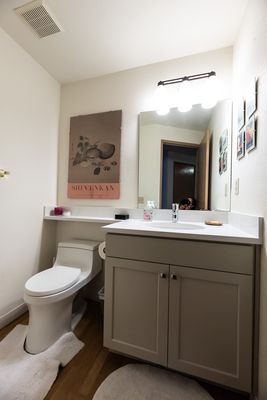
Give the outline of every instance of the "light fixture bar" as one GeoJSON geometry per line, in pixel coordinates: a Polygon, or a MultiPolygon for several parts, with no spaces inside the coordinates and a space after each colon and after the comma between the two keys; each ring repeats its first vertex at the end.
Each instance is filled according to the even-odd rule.
{"type": "Polygon", "coordinates": [[[10,173],[10,172],[3,169],[0,169],[0,178],[2,178],[7,177],[10,173]]]}
{"type": "Polygon", "coordinates": [[[159,81],[157,85],[159,86],[162,85],[162,86],[174,84],[179,83],[186,81],[191,81],[206,78],[208,78],[212,76],[216,76],[216,72],[215,71],[211,71],[211,72],[204,73],[187,76],[167,80],[159,81]]]}

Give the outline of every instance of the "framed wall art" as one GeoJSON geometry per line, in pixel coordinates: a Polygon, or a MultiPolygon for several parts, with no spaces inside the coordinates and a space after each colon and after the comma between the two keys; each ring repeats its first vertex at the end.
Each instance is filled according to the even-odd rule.
{"type": "Polygon", "coordinates": [[[228,138],[228,129],[224,129],[219,139],[219,173],[220,175],[227,170],[227,156],[228,138]]]}
{"type": "Polygon", "coordinates": [[[70,122],[69,164],[68,177],[68,197],[80,199],[118,199],[120,196],[120,151],[122,110],[114,111],[71,117],[70,122]]]}
{"type": "Polygon", "coordinates": [[[245,129],[243,129],[239,134],[238,132],[237,139],[237,159],[240,159],[244,157],[245,153],[245,129]]]}
{"type": "Polygon", "coordinates": [[[223,133],[222,134],[222,151],[225,152],[226,148],[227,150],[228,144],[228,129],[224,129],[223,133]]]}
{"type": "Polygon", "coordinates": [[[246,152],[250,152],[252,150],[256,147],[256,118],[252,116],[246,125],[245,130],[245,148],[246,152]]]}
{"type": "Polygon", "coordinates": [[[223,172],[223,156],[222,153],[219,157],[219,161],[218,159],[219,163],[219,174],[221,175],[223,172]]]}
{"type": "Polygon", "coordinates": [[[237,112],[237,120],[238,130],[242,129],[244,127],[245,123],[245,101],[243,98],[239,100],[237,106],[238,107],[237,112]]]}
{"type": "Polygon", "coordinates": [[[258,83],[256,79],[254,78],[250,83],[248,87],[246,98],[246,103],[245,101],[246,107],[246,120],[248,121],[250,117],[254,114],[257,109],[257,89],[258,83]]]}
{"type": "Polygon", "coordinates": [[[222,168],[223,172],[226,172],[227,170],[227,151],[224,151],[222,155],[222,168]]]}

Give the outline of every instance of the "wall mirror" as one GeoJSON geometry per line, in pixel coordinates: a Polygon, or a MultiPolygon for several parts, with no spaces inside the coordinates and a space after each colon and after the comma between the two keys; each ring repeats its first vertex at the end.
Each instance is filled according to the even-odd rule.
{"type": "Polygon", "coordinates": [[[213,109],[205,110],[199,105],[194,105],[188,113],[182,113],[173,108],[167,115],[161,116],[154,111],[142,112],[139,117],[139,179],[138,206],[143,208],[148,200],[154,200],[159,208],[170,208],[173,202],[179,203],[182,198],[189,197],[195,197],[197,204],[196,209],[224,210],[230,211],[231,163],[232,133],[232,102],[229,98],[217,103],[213,109]]]}

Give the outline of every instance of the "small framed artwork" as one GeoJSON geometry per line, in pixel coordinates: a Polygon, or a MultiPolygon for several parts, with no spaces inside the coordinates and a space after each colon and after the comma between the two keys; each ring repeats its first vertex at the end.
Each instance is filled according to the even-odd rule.
{"type": "Polygon", "coordinates": [[[253,116],[248,122],[246,125],[245,130],[245,148],[246,152],[250,152],[252,150],[256,147],[256,120],[253,116]]]}
{"type": "Polygon", "coordinates": [[[221,154],[227,149],[228,145],[228,131],[226,128],[221,135],[219,139],[219,154],[221,154]]]}
{"type": "Polygon", "coordinates": [[[227,150],[228,144],[228,129],[224,129],[223,133],[222,134],[222,151],[225,152],[226,148],[227,150]]]}
{"type": "Polygon", "coordinates": [[[219,174],[221,175],[223,172],[223,157],[222,153],[219,157],[219,174]]]}
{"type": "Polygon", "coordinates": [[[223,151],[223,140],[222,136],[220,136],[219,141],[219,154],[221,155],[223,151]]]}
{"type": "Polygon", "coordinates": [[[227,151],[224,151],[222,155],[222,168],[223,172],[227,171],[227,151]]]}
{"type": "Polygon", "coordinates": [[[238,125],[238,130],[242,129],[244,127],[245,123],[245,101],[242,97],[242,99],[240,99],[237,106],[238,106],[238,111],[237,109],[238,117],[237,115],[238,121],[237,120],[238,125]]]}
{"type": "Polygon", "coordinates": [[[250,83],[247,91],[246,102],[246,116],[247,122],[249,119],[254,113],[257,109],[257,89],[258,83],[256,79],[254,78],[250,83]]]}
{"type": "Polygon", "coordinates": [[[237,158],[238,160],[244,157],[245,153],[245,130],[243,129],[237,136],[237,158]]]}

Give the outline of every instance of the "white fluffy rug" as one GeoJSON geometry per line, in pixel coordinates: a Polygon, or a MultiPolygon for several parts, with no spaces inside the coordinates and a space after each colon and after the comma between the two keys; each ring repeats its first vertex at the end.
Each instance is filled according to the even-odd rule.
{"type": "Polygon", "coordinates": [[[100,386],[94,395],[93,400],[211,400],[213,399],[198,383],[191,379],[182,376],[177,373],[148,365],[138,364],[128,364],[110,374],[100,386]]]}
{"type": "Polygon", "coordinates": [[[51,347],[45,351],[36,355],[32,355],[25,352],[23,347],[27,331],[27,326],[23,325],[17,325],[0,343],[0,400],[42,400],[48,392],[57,376],[59,365],[65,366],[80,350],[84,344],[78,340],[72,332],[66,333],[55,343],[51,347]]]}

